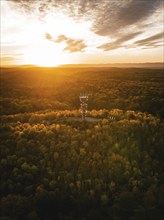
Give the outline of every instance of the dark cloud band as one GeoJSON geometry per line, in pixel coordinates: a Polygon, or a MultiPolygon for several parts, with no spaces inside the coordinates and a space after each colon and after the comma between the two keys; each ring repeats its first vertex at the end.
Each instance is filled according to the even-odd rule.
{"type": "Polygon", "coordinates": [[[161,43],[163,43],[164,39],[164,32],[159,33],[154,35],[141,40],[137,41],[134,43],[136,46],[140,46],[151,47],[161,46],[160,42],[161,43]]]}
{"type": "Polygon", "coordinates": [[[101,45],[98,47],[96,48],[103,49],[105,51],[113,50],[117,49],[124,46],[123,45],[123,44],[130,40],[131,40],[135,37],[142,33],[143,32],[136,32],[134,33],[127,34],[123,36],[122,36],[115,40],[111,42],[101,45]]]}

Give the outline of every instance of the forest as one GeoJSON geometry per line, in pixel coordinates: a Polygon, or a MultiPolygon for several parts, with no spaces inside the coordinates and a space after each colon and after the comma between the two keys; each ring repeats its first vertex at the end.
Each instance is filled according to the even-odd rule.
{"type": "Polygon", "coordinates": [[[5,220],[163,220],[164,196],[164,113],[164,74],[162,69],[126,68],[49,68],[24,67],[20,68],[1,68],[0,79],[1,92],[0,103],[1,122],[0,131],[1,146],[0,151],[0,164],[1,182],[0,219],[5,220]],[[83,91],[89,95],[87,117],[93,117],[94,121],[81,120],[79,96],[83,91]]]}

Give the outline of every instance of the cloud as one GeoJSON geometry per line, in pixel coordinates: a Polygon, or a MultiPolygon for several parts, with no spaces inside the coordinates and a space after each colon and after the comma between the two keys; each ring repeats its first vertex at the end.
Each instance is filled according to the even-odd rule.
{"type": "Polygon", "coordinates": [[[69,39],[64,35],[59,35],[58,38],[53,42],[60,43],[64,41],[67,42],[69,39]]]}
{"type": "Polygon", "coordinates": [[[162,32],[159,33],[144,39],[136,41],[134,44],[138,46],[154,47],[161,46],[160,43],[162,43],[164,39],[164,33],[162,32]]]}
{"type": "Polygon", "coordinates": [[[97,34],[104,35],[111,35],[116,34],[119,32],[123,31],[129,27],[136,25],[137,26],[139,21],[141,23],[140,24],[150,17],[157,9],[161,6],[162,0],[132,0],[128,1],[117,1],[107,4],[102,5],[102,12],[98,13],[101,14],[95,23],[93,29],[97,34]]]}
{"type": "Polygon", "coordinates": [[[62,10],[70,16],[76,19],[84,19],[91,20],[93,25],[92,30],[97,34],[105,36],[112,36],[120,32],[124,32],[126,27],[126,29],[132,26],[137,26],[139,22],[143,23],[151,16],[161,7],[163,0],[100,0],[77,0],[79,1],[73,0],[42,0],[38,1],[28,0],[10,0],[10,2],[13,2],[17,8],[21,8],[29,12],[35,12],[42,20],[45,15],[49,13],[49,11],[53,12],[53,10],[62,10]]]}
{"type": "Polygon", "coordinates": [[[121,20],[121,24],[124,25],[130,25],[142,20],[150,16],[157,8],[161,2],[160,0],[133,0],[118,13],[118,19],[121,20]]]}
{"type": "Polygon", "coordinates": [[[14,6],[19,10],[24,10],[22,11],[28,12],[33,11],[34,7],[34,1],[32,0],[7,0],[8,2],[16,4],[12,6],[14,6]]]}
{"type": "Polygon", "coordinates": [[[64,48],[64,51],[68,51],[72,53],[75,52],[83,52],[83,48],[84,49],[87,47],[85,43],[81,40],[74,40],[70,39],[66,41],[67,45],[68,46],[64,48]]]}
{"type": "Polygon", "coordinates": [[[83,40],[77,40],[69,38],[64,35],[60,35],[56,38],[58,39],[54,39],[49,33],[46,33],[45,36],[46,39],[55,43],[60,43],[65,42],[66,44],[66,48],[65,46],[64,51],[67,51],[71,53],[78,52],[83,52],[83,51],[87,46],[84,42],[83,40]]]}
{"type": "Polygon", "coordinates": [[[153,48],[157,47],[162,46],[161,44],[163,41],[164,37],[164,33],[162,32],[161,32],[150,37],[145,38],[141,40],[136,41],[129,46],[123,44],[130,40],[134,39],[137,36],[143,33],[141,32],[135,32],[137,33],[133,33],[125,35],[119,38],[114,41],[103,44],[97,47],[99,49],[103,49],[104,51],[108,51],[118,49],[122,47],[128,48],[131,47],[140,47],[144,46],[145,48],[143,49],[150,48],[154,47],[153,48]]]}
{"type": "Polygon", "coordinates": [[[123,44],[128,41],[131,40],[143,32],[134,32],[136,33],[131,33],[123,36],[115,40],[116,41],[106,43],[99,46],[96,48],[103,49],[105,51],[113,50],[118,49],[124,46],[123,45],[123,44]]]}
{"type": "Polygon", "coordinates": [[[46,39],[52,41],[53,41],[53,40],[52,36],[48,33],[46,33],[45,36],[46,39]]]}
{"type": "MultiPolygon", "coordinates": [[[[94,32],[95,36],[100,35],[99,37],[104,36],[113,40],[98,46],[97,48],[106,51],[115,50],[119,48],[139,47],[146,46],[147,48],[161,46],[159,39],[153,39],[152,37],[160,38],[160,36],[154,32],[154,36],[139,40],[127,46],[125,43],[133,39],[137,36],[143,33],[150,35],[151,31],[155,27],[158,32],[159,30],[160,23],[163,19],[163,10],[162,6],[163,0],[94,0],[41,0],[37,1],[31,0],[8,0],[15,8],[24,12],[31,13],[39,17],[42,21],[46,20],[46,15],[52,15],[59,12],[64,12],[66,16],[70,16],[77,21],[91,21],[92,26],[90,31],[94,32]]],[[[59,35],[55,40],[48,32],[45,37],[48,40],[54,43],[60,43],[64,42],[66,46],[63,51],[67,51],[71,53],[81,51],[82,53],[87,46],[83,40],[79,39],[71,39],[64,35],[59,35]]],[[[81,36],[79,37],[76,35],[77,38],[81,38],[81,36]]]]}
{"type": "Polygon", "coordinates": [[[119,38],[114,41],[103,44],[97,47],[99,49],[103,49],[104,51],[108,51],[118,49],[122,47],[128,48],[131,47],[140,47],[144,46],[145,48],[143,49],[149,48],[153,48],[157,47],[162,46],[162,44],[164,37],[164,33],[162,32],[159,33],[149,37],[145,38],[141,40],[136,41],[129,46],[123,44],[130,40],[134,39],[137,36],[143,33],[141,32],[135,32],[137,33],[133,33],[125,35],[119,38]]]}
{"type": "Polygon", "coordinates": [[[14,64],[18,61],[20,61],[22,56],[24,55],[22,54],[1,54],[1,64],[3,65],[14,64]]]}

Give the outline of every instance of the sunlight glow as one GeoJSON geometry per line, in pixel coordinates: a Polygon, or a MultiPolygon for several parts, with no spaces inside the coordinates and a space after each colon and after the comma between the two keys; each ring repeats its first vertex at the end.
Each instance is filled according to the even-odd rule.
{"type": "Polygon", "coordinates": [[[79,35],[82,38],[86,37],[86,34],[88,34],[89,30],[91,27],[91,22],[89,21],[84,21],[78,22],[74,20],[70,17],[62,12],[57,12],[54,14],[48,14],[45,18],[44,27],[46,31],[50,33],[55,37],[56,37],[59,35],[65,35],[69,37],[78,38],[79,38],[79,35]]]}
{"type": "Polygon", "coordinates": [[[56,66],[63,63],[64,62],[66,62],[64,55],[59,49],[60,48],[55,47],[50,41],[50,43],[45,40],[41,41],[36,46],[25,52],[24,58],[23,58],[25,63],[28,63],[40,66],[56,66]]]}

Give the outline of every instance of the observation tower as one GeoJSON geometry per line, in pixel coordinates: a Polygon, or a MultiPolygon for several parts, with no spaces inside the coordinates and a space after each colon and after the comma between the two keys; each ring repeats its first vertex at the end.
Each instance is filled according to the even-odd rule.
{"type": "Polygon", "coordinates": [[[87,111],[87,109],[88,95],[85,93],[81,94],[80,94],[79,98],[81,103],[81,111],[82,119],[85,120],[87,111]]]}

